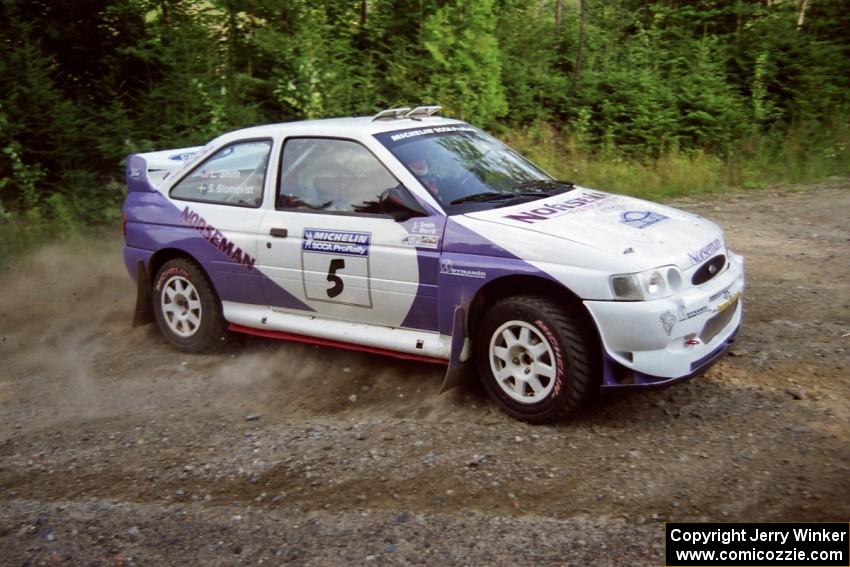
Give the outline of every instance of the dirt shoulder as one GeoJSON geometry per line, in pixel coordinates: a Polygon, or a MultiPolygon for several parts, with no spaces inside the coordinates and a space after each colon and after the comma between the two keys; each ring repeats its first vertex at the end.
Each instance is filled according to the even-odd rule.
{"type": "Polygon", "coordinates": [[[75,564],[283,563],[333,565],[342,563],[443,564],[660,564],[664,520],[837,520],[850,519],[850,271],[848,267],[850,184],[839,182],[800,189],[726,194],[671,203],[715,220],[726,229],[729,246],[746,257],[745,325],[733,351],[704,376],[665,390],[604,398],[565,424],[531,427],[501,414],[474,383],[439,396],[442,368],[317,347],[250,339],[239,349],[217,356],[189,356],[168,348],[152,327],[130,328],[134,291],[120,258],[120,237],[50,246],[6,269],[0,280],[0,563],[51,562],[75,564]]]}

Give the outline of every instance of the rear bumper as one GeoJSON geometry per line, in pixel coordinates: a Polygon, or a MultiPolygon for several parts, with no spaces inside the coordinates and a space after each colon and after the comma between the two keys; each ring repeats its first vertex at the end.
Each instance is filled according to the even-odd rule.
{"type": "Polygon", "coordinates": [[[661,386],[688,379],[703,372],[729,349],[740,327],[743,309],[741,298],[744,286],[743,258],[729,251],[729,264],[723,273],[704,285],[693,286],[677,295],[662,300],[630,302],[591,301],[585,303],[596,323],[604,350],[604,389],[661,386]]]}

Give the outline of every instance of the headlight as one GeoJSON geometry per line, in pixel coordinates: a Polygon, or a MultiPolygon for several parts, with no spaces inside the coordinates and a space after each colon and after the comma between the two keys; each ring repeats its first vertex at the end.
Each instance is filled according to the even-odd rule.
{"type": "Polygon", "coordinates": [[[629,274],[618,274],[610,277],[610,282],[612,291],[615,299],[622,300],[648,300],[665,298],[679,291],[682,287],[682,277],[678,268],[674,266],[665,266],[641,272],[629,274]]]}

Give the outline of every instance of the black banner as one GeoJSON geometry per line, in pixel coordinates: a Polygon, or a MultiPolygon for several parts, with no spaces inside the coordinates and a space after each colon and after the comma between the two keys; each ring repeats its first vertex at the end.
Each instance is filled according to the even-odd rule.
{"type": "Polygon", "coordinates": [[[671,567],[700,567],[704,566],[753,567],[793,566],[812,567],[850,567],[850,524],[846,523],[666,523],[666,566],[671,567]]]}

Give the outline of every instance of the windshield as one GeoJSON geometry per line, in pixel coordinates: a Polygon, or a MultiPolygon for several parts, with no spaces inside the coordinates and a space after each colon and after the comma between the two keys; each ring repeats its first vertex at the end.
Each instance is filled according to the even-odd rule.
{"type": "Polygon", "coordinates": [[[471,126],[461,125],[414,129],[377,134],[376,138],[388,148],[441,204],[448,214],[505,206],[548,196],[571,189],[572,184],[556,181],[533,164],[494,138],[471,126]]]}

